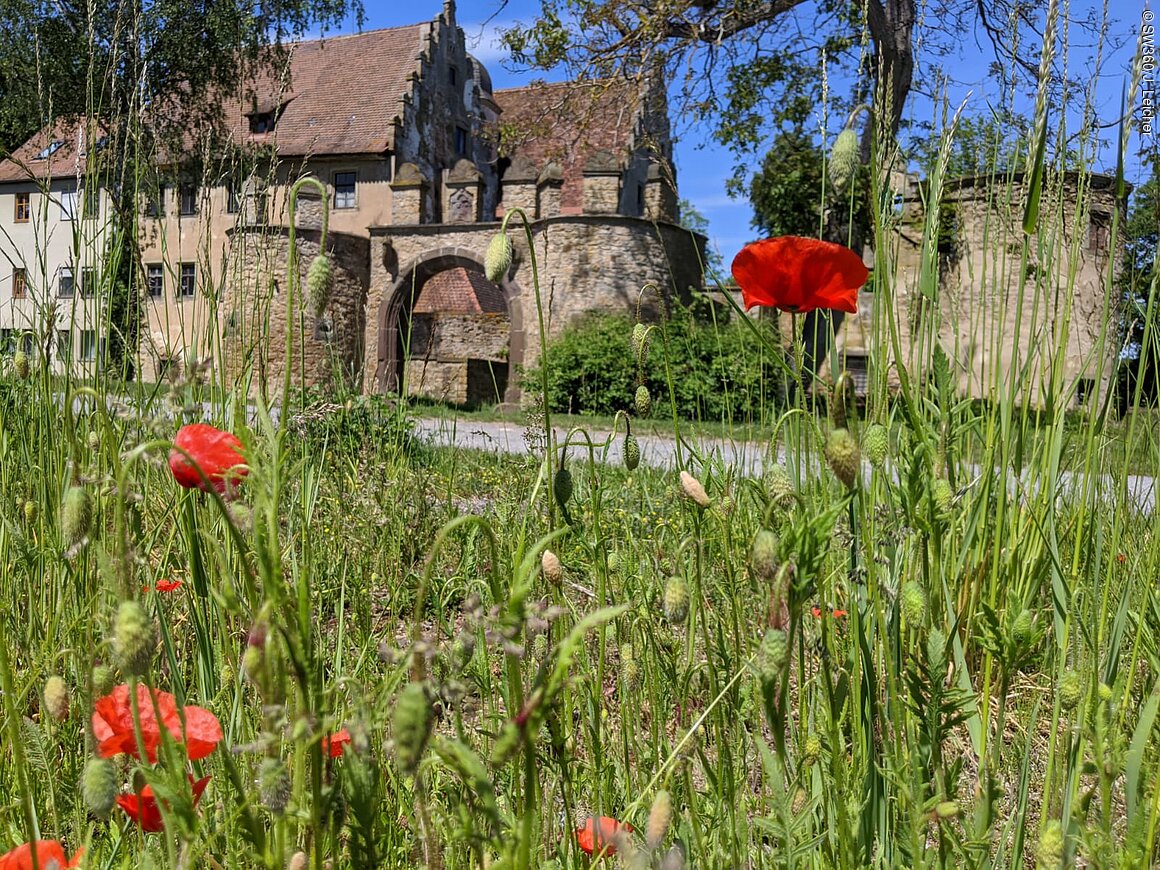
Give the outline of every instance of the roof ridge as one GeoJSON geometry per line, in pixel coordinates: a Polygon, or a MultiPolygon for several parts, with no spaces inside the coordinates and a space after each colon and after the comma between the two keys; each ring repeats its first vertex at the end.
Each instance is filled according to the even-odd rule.
{"type": "Polygon", "coordinates": [[[286,47],[296,47],[318,43],[319,44],[331,41],[351,39],[394,31],[402,31],[410,29],[421,28],[431,23],[429,21],[421,21],[410,24],[364,30],[353,33],[341,33],[330,35],[326,34],[309,39],[292,40],[285,43],[286,47]]]}

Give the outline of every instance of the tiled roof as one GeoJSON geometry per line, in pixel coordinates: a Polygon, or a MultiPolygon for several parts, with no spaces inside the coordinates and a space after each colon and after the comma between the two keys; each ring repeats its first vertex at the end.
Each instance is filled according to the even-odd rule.
{"type": "Polygon", "coordinates": [[[289,79],[281,82],[274,71],[262,76],[260,81],[242,89],[242,96],[223,105],[226,124],[236,141],[257,144],[275,144],[279,155],[287,157],[328,154],[379,154],[393,146],[394,119],[402,113],[404,95],[411,91],[411,75],[418,70],[418,59],[427,25],[419,24],[296,43],[287,46],[289,79]],[[249,113],[281,108],[273,133],[251,133],[249,113]]]}
{"type": "MultiPolygon", "coordinates": [[[[91,144],[86,141],[89,137],[86,122],[74,120],[59,120],[54,124],[46,126],[13,152],[10,158],[0,162],[0,182],[7,182],[35,180],[41,181],[72,176],[80,177],[85,174],[87,160],[86,156],[91,144]]],[[[96,131],[98,140],[103,133],[96,131]]]]}
{"type": "Polygon", "coordinates": [[[564,171],[564,182],[561,194],[561,209],[564,214],[580,213],[582,206],[582,182],[585,163],[597,151],[606,150],[623,159],[635,145],[635,128],[640,102],[639,91],[633,84],[623,81],[603,81],[591,83],[540,84],[496,91],[493,96],[500,109],[505,141],[503,149],[506,156],[522,155],[541,168],[549,159],[560,163],[564,171]]]}
{"type": "Polygon", "coordinates": [[[416,314],[506,313],[507,308],[501,289],[481,274],[458,267],[437,273],[425,282],[413,309],[416,314]]]}

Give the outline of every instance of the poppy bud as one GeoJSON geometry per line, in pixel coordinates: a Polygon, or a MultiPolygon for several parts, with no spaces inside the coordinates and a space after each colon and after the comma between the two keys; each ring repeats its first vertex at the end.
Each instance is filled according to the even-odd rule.
{"type": "Polygon", "coordinates": [[[563,577],[563,570],[561,562],[555,553],[550,550],[546,549],[542,552],[541,561],[541,569],[546,579],[555,586],[560,587],[563,577]]]}
{"type": "Polygon", "coordinates": [[[650,849],[656,849],[665,838],[672,820],[673,810],[671,796],[666,790],[660,790],[656,795],[652,804],[646,828],[646,841],[650,849]]]}
{"type": "Polygon", "coordinates": [[[13,369],[18,379],[23,380],[27,379],[30,374],[30,362],[28,354],[22,350],[17,350],[13,358],[13,369]]]}
{"type": "Polygon", "coordinates": [[[531,653],[534,660],[538,662],[545,662],[548,652],[548,639],[546,634],[542,632],[534,636],[531,647],[531,653]]]}
{"type": "Polygon", "coordinates": [[[756,580],[763,581],[771,581],[775,579],[779,565],[778,554],[779,542],[776,534],[769,529],[760,529],[756,535],[751,550],[749,565],[751,573],[756,580]]]}
{"type": "Polygon", "coordinates": [[[126,600],[119,606],[114,623],[113,642],[113,651],[122,672],[128,675],[142,676],[148,671],[156,645],[155,627],[140,603],[132,600],[126,600]]]}
{"type": "Polygon", "coordinates": [[[777,507],[784,510],[792,506],[795,498],[796,490],[788,472],[782,464],[775,464],[770,467],[766,477],[766,487],[770,501],[777,507]]]}
{"type": "Polygon", "coordinates": [[[830,180],[838,192],[844,191],[854,176],[859,162],[859,146],[856,131],[852,128],[847,127],[840,132],[833,145],[830,154],[828,167],[830,180]]]}
{"type": "Polygon", "coordinates": [[[242,665],[243,673],[252,681],[256,683],[260,683],[265,662],[265,658],[263,648],[258,646],[247,646],[243,654],[242,661],[242,665]]]}
{"type": "Polygon", "coordinates": [[[949,481],[943,478],[937,478],[932,482],[931,498],[937,517],[945,518],[951,513],[954,493],[949,481]]]}
{"type": "Polygon", "coordinates": [[[67,686],[62,678],[57,675],[52,675],[46,679],[43,691],[43,698],[44,708],[48,715],[59,722],[63,722],[69,718],[69,698],[67,686]]]}
{"type": "Polygon", "coordinates": [[[74,547],[81,543],[88,534],[92,520],[92,503],[88,491],[79,485],[73,485],[67,489],[62,500],[60,524],[62,537],[69,548],[74,547]]]}
{"type": "Polygon", "coordinates": [[[490,241],[485,254],[484,271],[488,280],[494,283],[499,283],[508,275],[512,262],[513,250],[511,242],[506,233],[497,233],[490,241]]]}
{"type": "Polygon", "coordinates": [[[789,642],[787,633],[783,629],[771,628],[766,631],[762,640],[757,657],[757,664],[758,672],[762,682],[768,683],[780,677],[788,660],[789,652],[789,642]]]}
{"type": "Polygon", "coordinates": [[[640,676],[640,669],[639,664],[636,659],[632,645],[628,643],[621,645],[620,651],[621,673],[622,678],[626,686],[631,689],[636,689],[639,684],[640,676]]]}
{"type": "Polygon", "coordinates": [[[641,453],[639,444],[635,436],[631,434],[627,434],[625,439],[623,451],[626,468],[630,471],[635,471],[640,463],[641,453]]]}
{"type": "Polygon", "coordinates": [[[1100,701],[1104,703],[1107,703],[1111,701],[1113,697],[1113,690],[1108,684],[1101,682],[1097,688],[1097,694],[1100,701]]]}
{"type": "Polygon", "coordinates": [[[1033,614],[1028,609],[1023,609],[1017,615],[1012,625],[1010,638],[1015,648],[1021,651],[1028,649],[1034,640],[1035,628],[1033,614]]]}
{"type": "Polygon", "coordinates": [[[39,514],[39,505],[34,501],[30,499],[24,502],[22,508],[26,524],[31,525],[35,524],[39,514]]]}
{"type": "Polygon", "coordinates": [[[309,858],[305,852],[299,851],[293,855],[287,865],[286,870],[308,870],[309,862],[309,858]]]}
{"type": "Polygon", "coordinates": [[[92,671],[92,684],[94,696],[101,697],[108,695],[112,692],[116,679],[115,671],[109,665],[97,664],[92,671]]]}
{"type": "Polygon", "coordinates": [[[85,805],[92,814],[98,818],[106,818],[114,805],[119,788],[117,773],[114,763],[109,759],[95,757],[88,760],[82,774],[81,790],[85,805]]]}
{"type": "Polygon", "coordinates": [[[880,424],[870,424],[863,433],[862,442],[863,453],[871,464],[877,468],[882,468],[888,455],[889,449],[889,440],[887,428],[880,424]]]}
{"type": "Polygon", "coordinates": [[[811,766],[819,760],[822,750],[822,746],[820,741],[815,735],[811,734],[806,739],[803,748],[803,762],[806,767],[811,766]]]}
{"type": "Polygon", "coordinates": [[[95,430],[89,430],[87,437],[87,443],[90,449],[91,450],[95,451],[99,449],[101,442],[100,434],[95,430]]]}
{"type": "Polygon", "coordinates": [[[334,279],[332,266],[329,257],[324,253],[320,253],[312,261],[308,269],[307,280],[307,297],[309,301],[312,313],[316,316],[321,316],[329,303],[332,294],[334,279]]]}
{"type": "Polygon", "coordinates": [[[908,625],[917,626],[924,625],[927,605],[925,593],[920,584],[914,580],[909,580],[904,583],[900,593],[901,608],[904,617],[908,625]]]}
{"type": "Polygon", "coordinates": [[[633,355],[638,363],[643,364],[647,357],[649,336],[648,327],[641,323],[636,323],[633,328],[631,340],[633,355]]]}
{"type": "Polygon", "coordinates": [[[1068,713],[1073,710],[1083,701],[1084,687],[1084,682],[1080,672],[1073,670],[1068,670],[1060,680],[1057,689],[1057,694],[1061,709],[1068,713]]]}
{"type": "Polygon", "coordinates": [[[850,490],[857,484],[861,461],[859,445],[849,431],[843,428],[838,428],[831,431],[824,447],[825,458],[836,477],[850,490]]]}
{"type": "Polygon", "coordinates": [[[280,759],[267,757],[263,759],[259,767],[258,776],[259,795],[263,806],[272,813],[276,815],[283,813],[288,805],[292,790],[291,778],[286,766],[280,759]]]}
{"type": "Polygon", "coordinates": [[[680,476],[681,488],[684,495],[690,500],[702,508],[707,508],[711,505],[711,501],[701,483],[686,471],[681,471],[680,476]]]}
{"type": "Polygon", "coordinates": [[[960,812],[960,807],[955,801],[942,801],[937,804],[935,808],[935,814],[940,820],[944,820],[954,818],[958,816],[960,812]]]}
{"type": "Polygon", "coordinates": [[[571,499],[574,489],[573,479],[570,471],[563,465],[561,465],[554,476],[553,481],[553,492],[557,502],[562,507],[566,506],[567,502],[571,499]]]}
{"type": "Polygon", "coordinates": [[[685,862],[684,853],[678,845],[673,845],[668,851],[663,858],[660,866],[660,870],[685,870],[685,862]]]}
{"type": "Polygon", "coordinates": [[[646,418],[651,415],[652,407],[652,401],[648,388],[642,384],[637,387],[634,398],[634,404],[637,415],[642,418],[646,418]]]}
{"type": "Polygon", "coordinates": [[[689,614],[690,599],[688,589],[684,579],[678,576],[671,576],[668,581],[664,590],[663,607],[666,618],[671,625],[678,626],[684,624],[689,614]]]}
{"type": "Polygon", "coordinates": [[[400,768],[404,774],[412,774],[417,769],[433,725],[432,709],[424,685],[416,682],[411,682],[402,690],[397,699],[392,722],[396,758],[400,768]]]}
{"type": "Polygon", "coordinates": [[[1064,833],[1061,823],[1057,820],[1050,820],[1041,832],[1036,852],[1037,866],[1041,870],[1057,870],[1062,864],[1064,852],[1064,833]]]}

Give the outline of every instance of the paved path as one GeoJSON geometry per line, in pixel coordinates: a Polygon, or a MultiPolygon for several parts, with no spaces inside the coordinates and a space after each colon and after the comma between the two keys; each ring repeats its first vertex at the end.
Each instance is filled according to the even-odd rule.
{"type": "MultiPolygon", "coordinates": [[[[525,454],[529,452],[524,436],[525,426],[516,423],[420,417],[416,419],[416,432],[423,440],[435,445],[471,448],[498,453],[525,454]]],[[[760,476],[769,460],[767,443],[710,437],[695,437],[690,440],[702,456],[715,456],[750,477],[760,476]]],[[[660,469],[679,468],[676,439],[670,436],[638,435],[642,463],[660,469]]],[[[1128,499],[1144,512],[1152,513],[1156,498],[1155,478],[1144,475],[1129,475],[1127,482],[1128,499]]],[[[1119,502],[1114,477],[1106,474],[1097,476],[1096,484],[1102,497],[1112,506],[1119,502]]],[[[1059,478],[1063,492],[1073,491],[1084,482],[1084,476],[1064,471],[1059,478]]],[[[608,451],[608,462],[622,463],[623,435],[619,435],[608,451]]],[[[610,434],[607,430],[589,430],[592,440],[601,444],[610,434]]],[[[1025,475],[1021,481],[1011,477],[1008,484],[1014,491],[1027,483],[1025,475]]],[[[568,431],[554,426],[558,438],[562,440],[568,431]]],[[[979,467],[972,467],[973,474],[979,475],[979,467]]],[[[583,440],[573,440],[578,448],[583,440]]]]}

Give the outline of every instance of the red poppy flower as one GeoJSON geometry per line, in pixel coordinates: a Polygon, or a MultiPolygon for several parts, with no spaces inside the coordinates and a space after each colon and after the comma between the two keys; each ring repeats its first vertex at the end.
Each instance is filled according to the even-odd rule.
{"type": "Polygon", "coordinates": [[[334,734],[322,737],[322,750],[324,754],[328,754],[332,758],[337,758],[343,756],[345,745],[350,743],[352,738],[348,729],[342,728],[334,734]]]}
{"type": "MultiPolygon", "coordinates": [[[[140,684],[136,687],[142,737],[148,761],[155,764],[163,726],[176,742],[184,743],[189,760],[199,760],[211,754],[223,736],[219,722],[211,712],[195,705],[179,709],[173,694],[148,688],[140,684]]],[[[92,720],[93,736],[98,741],[98,753],[107,759],[122,752],[139,758],[128,685],[116,686],[111,694],[96,700],[92,720]]]]}
{"type": "Polygon", "coordinates": [[[193,462],[177,449],[171,450],[169,457],[169,465],[175,479],[182,487],[206,489],[199,468],[217,491],[223,494],[228,484],[236,483],[248,473],[243,454],[240,440],[234,435],[206,424],[197,423],[184,426],[179,430],[174,440],[174,446],[187,451],[193,462]]]}
{"type": "Polygon", "coordinates": [[[741,289],[746,311],[756,305],[774,307],[793,312],[804,312],[819,308],[833,309],[856,313],[858,290],[865,284],[869,273],[859,256],[849,248],[825,241],[793,236],[784,236],[759,241],[746,246],[735,257],[732,264],[732,274],[741,289]]]}
{"type": "MultiPolygon", "coordinates": [[[[151,787],[146,784],[139,795],[133,794],[116,796],[116,802],[129,817],[138,823],[143,831],[153,833],[161,832],[164,828],[161,809],[151,787]]],[[[210,779],[209,775],[195,782],[192,776],[188,776],[193,791],[193,805],[196,807],[210,779]]]]}
{"type": "MultiPolygon", "coordinates": [[[[66,858],[64,848],[58,841],[46,840],[38,840],[35,845],[36,855],[40,870],[61,870],[78,866],[84,850],[80,848],[70,860],[66,858]]],[[[26,843],[0,856],[0,870],[32,870],[33,866],[32,854],[34,846],[30,843],[26,843]]]]}
{"type": "MultiPolygon", "coordinates": [[[[175,591],[183,585],[181,580],[167,579],[163,579],[156,582],[154,589],[160,593],[167,593],[175,591]]],[[[143,593],[149,591],[149,587],[147,586],[142,589],[143,593]]]]}
{"type": "Polygon", "coordinates": [[[576,830],[575,834],[580,849],[587,854],[612,855],[617,853],[616,842],[619,833],[632,833],[634,829],[630,824],[621,822],[611,817],[588,818],[583,828],[576,830]]]}

